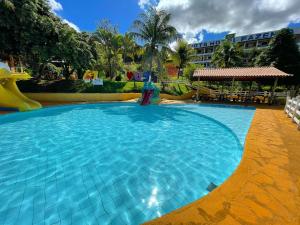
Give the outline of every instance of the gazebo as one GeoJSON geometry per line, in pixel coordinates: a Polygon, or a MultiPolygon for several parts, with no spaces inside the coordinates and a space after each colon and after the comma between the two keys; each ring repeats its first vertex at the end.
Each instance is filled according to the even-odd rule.
{"type": "MultiPolygon", "coordinates": [[[[279,78],[285,78],[293,76],[282,71],[274,67],[247,67],[243,68],[219,68],[221,69],[210,68],[198,69],[194,71],[193,77],[199,81],[232,81],[231,92],[232,92],[234,85],[234,81],[258,81],[261,79],[273,79],[274,83],[271,96],[274,97],[274,94],[279,78]]],[[[200,88],[198,84],[197,95],[197,99],[199,99],[199,92],[200,88]]]]}

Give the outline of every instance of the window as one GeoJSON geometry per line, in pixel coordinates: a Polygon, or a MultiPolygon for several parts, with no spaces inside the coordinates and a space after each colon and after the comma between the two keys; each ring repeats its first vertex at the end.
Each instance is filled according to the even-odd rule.
{"type": "Polygon", "coordinates": [[[249,42],[245,43],[245,48],[248,49],[246,48],[251,48],[256,47],[256,42],[249,42]]]}
{"type": "Polygon", "coordinates": [[[267,41],[260,41],[262,42],[258,42],[258,47],[265,47],[269,45],[269,42],[267,41]]]}

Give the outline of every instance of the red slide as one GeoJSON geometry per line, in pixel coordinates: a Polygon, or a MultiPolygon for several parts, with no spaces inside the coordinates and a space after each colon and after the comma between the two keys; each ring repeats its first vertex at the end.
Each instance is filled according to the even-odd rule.
{"type": "Polygon", "coordinates": [[[153,94],[153,90],[146,90],[143,95],[143,99],[142,100],[141,105],[146,105],[150,104],[150,100],[153,94]]]}

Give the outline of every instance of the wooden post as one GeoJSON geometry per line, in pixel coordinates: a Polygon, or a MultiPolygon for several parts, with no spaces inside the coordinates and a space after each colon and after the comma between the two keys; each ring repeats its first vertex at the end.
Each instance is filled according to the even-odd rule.
{"type": "Polygon", "coordinates": [[[15,63],[14,58],[10,55],[9,57],[8,64],[10,68],[10,69],[12,72],[16,72],[15,67],[15,63]]]}
{"type": "MultiPolygon", "coordinates": [[[[298,113],[297,115],[297,111],[300,110],[300,99],[298,96],[295,109],[296,113],[295,112],[295,117],[298,116],[300,116],[298,113]]],[[[298,129],[300,132],[300,122],[298,122],[298,129]]]]}
{"type": "Polygon", "coordinates": [[[198,79],[197,92],[196,99],[198,102],[199,98],[200,86],[200,77],[199,75],[198,79]]]}
{"type": "Polygon", "coordinates": [[[249,92],[251,92],[253,84],[253,80],[252,82],[251,80],[249,88],[249,92]]]}
{"type": "Polygon", "coordinates": [[[253,102],[251,101],[255,98],[252,98],[251,92],[252,90],[253,82],[251,79],[249,87],[249,93],[248,97],[249,101],[253,102]]]}
{"type": "Polygon", "coordinates": [[[277,77],[274,82],[273,89],[272,87],[271,99],[270,103],[273,104],[274,103],[275,93],[276,88],[278,83],[278,77],[277,77]]]}
{"type": "Polygon", "coordinates": [[[21,73],[25,72],[23,70],[23,67],[21,57],[19,57],[20,71],[21,73]]]}
{"type": "MultiPolygon", "coordinates": [[[[230,90],[231,99],[233,96],[233,92],[234,86],[235,78],[233,78],[231,88],[231,92],[230,90]]],[[[233,99],[232,98],[232,100],[233,100],[233,99]]]]}

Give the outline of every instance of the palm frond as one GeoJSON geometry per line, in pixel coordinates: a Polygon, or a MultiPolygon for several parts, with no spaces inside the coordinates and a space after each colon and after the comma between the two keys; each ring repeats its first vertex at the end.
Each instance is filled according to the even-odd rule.
{"type": "Polygon", "coordinates": [[[4,4],[3,5],[6,9],[14,11],[15,10],[15,6],[13,2],[14,1],[8,0],[2,0],[0,3],[4,4]]]}

